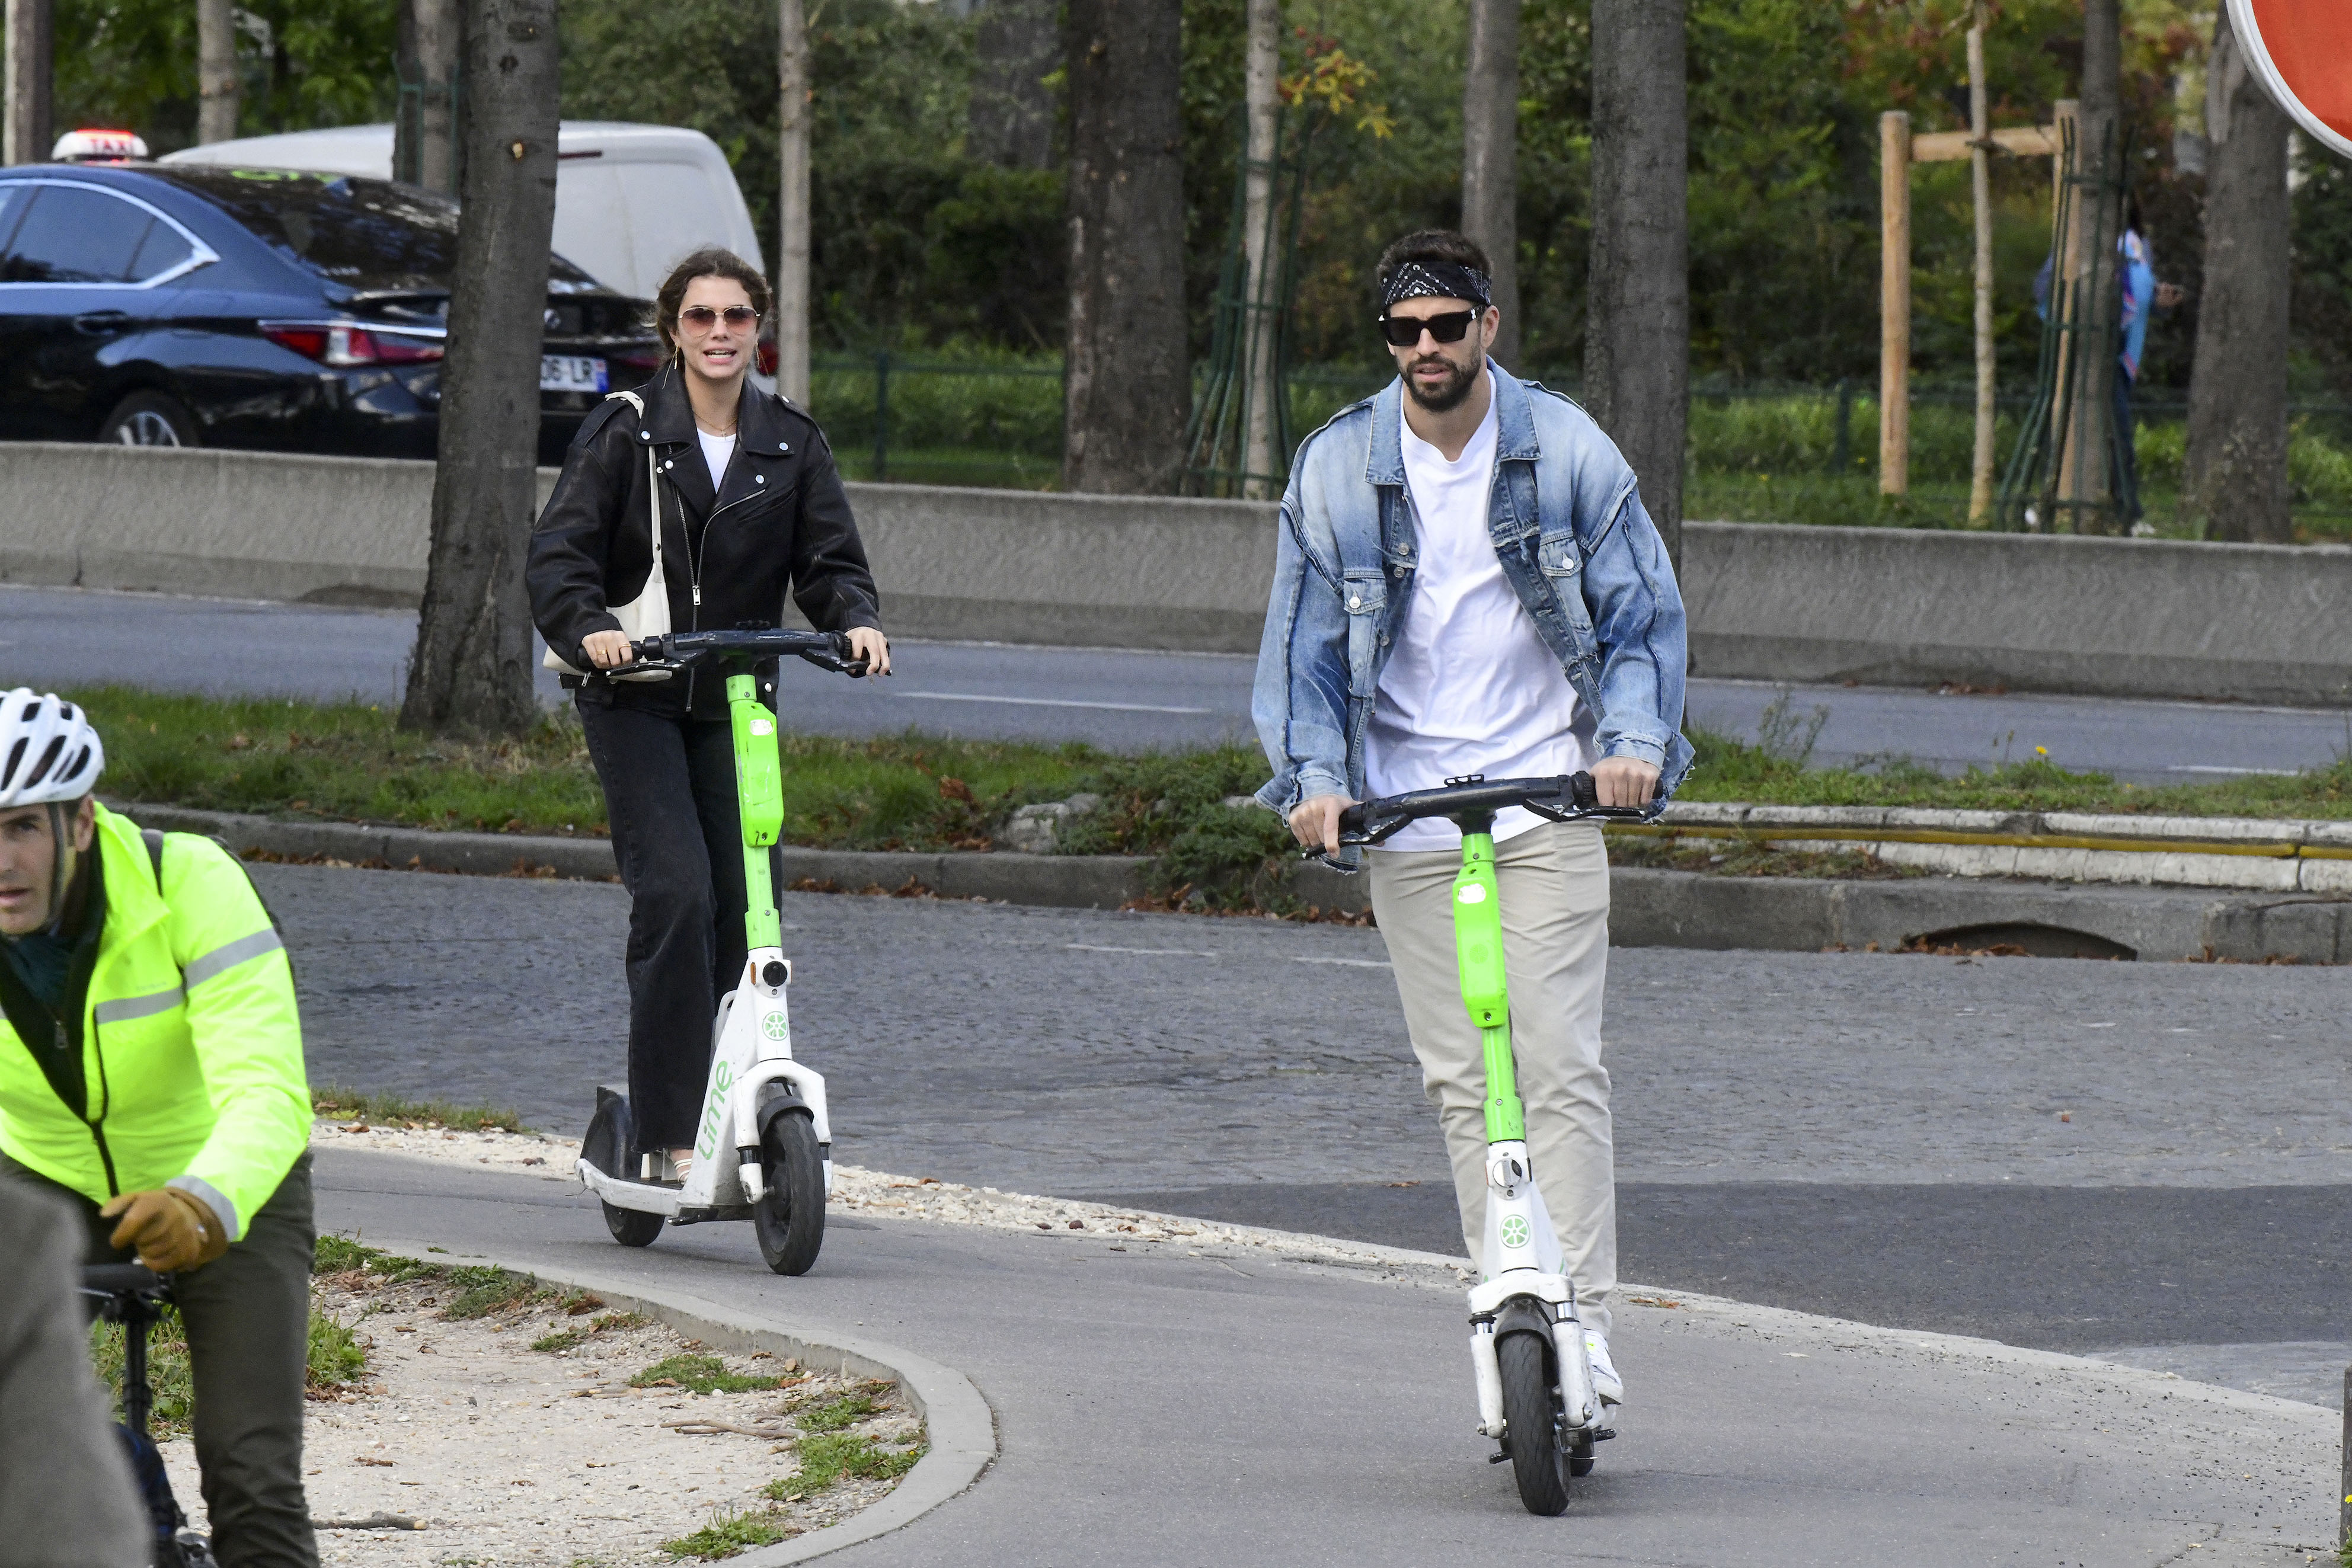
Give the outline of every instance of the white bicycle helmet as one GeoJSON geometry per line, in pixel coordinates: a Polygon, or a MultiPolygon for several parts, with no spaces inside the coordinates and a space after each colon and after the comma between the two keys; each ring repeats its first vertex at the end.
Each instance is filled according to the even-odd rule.
{"type": "Polygon", "coordinates": [[[78,801],[92,790],[104,767],[102,742],[81,709],[57,696],[21,686],[0,695],[0,810],[78,801]]]}

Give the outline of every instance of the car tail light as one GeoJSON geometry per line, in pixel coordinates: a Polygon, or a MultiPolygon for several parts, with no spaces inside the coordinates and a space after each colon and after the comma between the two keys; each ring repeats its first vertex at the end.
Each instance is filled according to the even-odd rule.
{"type": "Polygon", "coordinates": [[[385,329],[333,323],[263,323],[259,330],[271,341],[320,363],[338,368],[373,364],[399,365],[434,362],[444,359],[445,344],[438,340],[385,329]]]}
{"type": "Polygon", "coordinates": [[[776,372],[780,358],[777,343],[773,339],[762,337],[757,341],[755,360],[757,370],[761,374],[773,376],[776,372]]]}
{"type": "Polygon", "coordinates": [[[634,370],[649,372],[658,368],[661,362],[661,356],[656,349],[649,346],[611,355],[613,363],[634,370]]]}

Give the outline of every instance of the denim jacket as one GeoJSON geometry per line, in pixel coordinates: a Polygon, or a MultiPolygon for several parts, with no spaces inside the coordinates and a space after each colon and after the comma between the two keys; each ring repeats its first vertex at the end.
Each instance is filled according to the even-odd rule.
{"type": "MultiPolygon", "coordinates": [[[[1689,770],[1693,749],[1679,732],[1686,664],[1685,612],[1668,556],[1638,497],[1634,474],[1589,415],[1568,398],[1506,374],[1489,361],[1498,430],[1488,529],[1506,575],[1582,703],[1596,716],[1601,755],[1633,757],[1660,767],[1659,799],[1667,798],[1689,770]]],[[[1363,799],[1365,737],[1380,678],[1405,615],[1415,578],[1419,529],[1405,480],[1401,436],[1401,381],[1343,411],[1300,447],[1281,507],[1276,570],[1253,695],[1253,719],[1275,773],[1256,799],[1286,814],[1304,800],[1331,792],[1363,799]]]]}

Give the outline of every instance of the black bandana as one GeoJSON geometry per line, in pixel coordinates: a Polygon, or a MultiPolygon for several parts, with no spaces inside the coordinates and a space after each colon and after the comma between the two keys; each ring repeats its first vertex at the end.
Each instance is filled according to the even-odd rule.
{"type": "Polygon", "coordinates": [[[1466,299],[1483,309],[1491,305],[1490,281],[1486,274],[1466,267],[1441,262],[1407,262],[1399,266],[1387,281],[1382,293],[1381,311],[1384,316],[1400,300],[1426,297],[1466,299]]]}

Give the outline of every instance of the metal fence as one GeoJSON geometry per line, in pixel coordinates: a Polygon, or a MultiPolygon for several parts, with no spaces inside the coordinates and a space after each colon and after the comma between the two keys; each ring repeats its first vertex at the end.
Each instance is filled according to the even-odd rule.
{"type": "MultiPolygon", "coordinates": [[[[812,402],[845,474],[854,478],[1045,490],[1058,485],[1063,437],[1062,371],[1056,363],[1013,357],[950,360],[880,352],[819,357],[813,365],[812,402]]],[[[1864,520],[1874,507],[1877,402],[1874,382],[1848,379],[1832,384],[1697,382],[1690,391],[1688,481],[1699,499],[1790,520],[1864,520]]],[[[2297,520],[2328,534],[2352,533],[2352,404],[2307,400],[2293,404],[2297,520]]],[[[1973,442],[1973,388],[1927,383],[1913,390],[1911,478],[1916,507],[1927,512],[1950,502],[1964,509],[1973,442]]],[[[2184,452],[2185,398],[2153,391],[2134,400],[2137,447],[2151,517],[2169,511],[2184,452]]],[[[1315,366],[1292,372],[1287,386],[1289,428],[1304,438],[1348,404],[1375,392],[1391,378],[1384,367],[1315,366]]],[[[2011,452],[2032,399],[2021,392],[1997,399],[1999,450],[2011,452]]],[[[1578,377],[1538,373],[1533,378],[1575,396],[1578,377]]]]}

